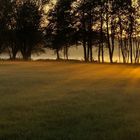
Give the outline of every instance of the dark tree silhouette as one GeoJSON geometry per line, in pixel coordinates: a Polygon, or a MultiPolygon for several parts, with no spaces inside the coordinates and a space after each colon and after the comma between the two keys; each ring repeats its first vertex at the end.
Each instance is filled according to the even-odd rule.
{"type": "Polygon", "coordinates": [[[63,50],[65,59],[68,59],[69,54],[68,53],[69,48],[74,45],[82,45],[84,52],[84,61],[92,61],[95,56],[93,53],[96,48],[97,54],[98,62],[105,62],[105,57],[109,57],[110,64],[114,62],[114,53],[118,51],[119,60],[121,63],[122,59],[124,63],[139,63],[140,55],[140,27],[139,29],[140,21],[140,2],[134,3],[134,0],[57,0],[55,4],[50,9],[48,13],[44,13],[44,7],[47,4],[54,3],[50,0],[11,0],[3,0],[5,1],[0,0],[0,53],[4,52],[8,52],[11,59],[16,59],[17,53],[20,52],[24,60],[32,59],[31,58],[32,53],[37,52],[43,51],[41,42],[45,41],[47,46],[55,51],[57,55],[57,59],[60,59],[59,52],[63,50]],[[47,17],[45,21],[43,27],[42,25],[43,19],[47,17]],[[104,53],[107,49],[108,55],[104,53]],[[45,23],[48,23],[45,28],[44,29],[45,23]],[[45,35],[45,39],[43,38],[45,35]]]}
{"type": "Polygon", "coordinates": [[[72,9],[71,5],[73,1],[74,0],[58,0],[56,4],[53,9],[50,10],[48,15],[48,19],[49,23],[46,30],[47,31],[46,34],[47,34],[46,36],[47,38],[50,37],[50,40],[52,45],[52,49],[54,49],[57,55],[57,59],[59,59],[60,58],[59,53],[60,50],[64,49],[64,58],[68,59],[68,50],[69,46],[73,44],[73,37],[74,27],[73,29],[71,19],[72,15],[71,11],[72,9]]]}
{"type": "Polygon", "coordinates": [[[17,29],[16,31],[18,39],[20,43],[20,50],[24,60],[32,59],[31,58],[31,53],[42,48],[38,47],[39,42],[41,41],[42,35],[41,31],[39,30],[40,28],[41,14],[39,10],[38,11],[39,7],[34,3],[29,1],[29,2],[27,1],[18,7],[17,12],[17,29]]]}
{"type": "Polygon", "coordinates": [[[93,45],[96,46],[98,45],[99,46],[98,57],[99,63],[100,61],[100,56],[102,53],[102,60],[104,63],[104,52],[103,47],[104,49],[104,44],[106,41],[105,32],[104,34],[103,26],[104,22],[103,7],[103,2],[94,0],[81,0],[79,4],[79,0],[75,5],[75,18],[76,20],[75,25],[78,31],[79,39],[82,43],[83,48],[84,52],[84,60],[87,61],[92,61],[93,59],[93,53],[92,55],[93,49],[93,45]],[[100,28],[96,27],[96,28],[93,27],[98,25],[100,24],[100,28]],[[99,34],[100,32],[100,36],[99,34]]]}
{"type": "Polygon", "coordinates": [[[10,15],[12,12],[12,5],[11,1],[7,0],[4,1],[0,0],[0,10],[1,8],[0,15],[0,48],[2,52],[4,50],[6,45],[5,44],[7,41],[7,35],[8,35],[7,33],[10,27],[10,16],[12,15],[10,15]]]}

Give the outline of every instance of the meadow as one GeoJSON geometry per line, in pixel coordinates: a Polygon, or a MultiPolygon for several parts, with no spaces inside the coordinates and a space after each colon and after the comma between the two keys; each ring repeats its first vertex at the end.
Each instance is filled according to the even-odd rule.
{"type": "Polygon", "coordinates": [[[43,62],[1,62],[0,63],[0,140],[139,140],[140,138],[140,65],[108,64],[95,64],[75,62],[57,62],[53,61],[43,62]]]}

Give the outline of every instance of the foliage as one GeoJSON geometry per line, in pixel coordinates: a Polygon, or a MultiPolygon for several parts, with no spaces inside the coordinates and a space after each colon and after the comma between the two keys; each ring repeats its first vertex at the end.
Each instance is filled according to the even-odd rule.
{"type": "Polygon", "coordinates": [[[52,1],[48,0],[21,0],[17,2],[16,0],[11,1],[7,0],[4,1],[0,0],[0,6],[1,10],[0,15],[0,51],[1,53],[5,51],[9,53],[11,59],[16,59],[17,53],[22,53],[23,59],[27,60],[31,58],[32,53],[37,52],[43,51],[43,46],[48,47],[56,52],[58,60],[60,58],[59,54],[62,50],[64,53],[64,58],[68,58],[69,54],[68,52],[69,48],[75,45],[79,45],[83,47],[85,61],[93,61],[94,56],[93,51],[96,47],[98,54],[98,62],[104,62],[105,52],[107,49],[110,62],[113,63],[114,61],[114,52],[118,52],[119,61],[122,58],[124,63],[139,63],[140,53],[140,49],[139,36],[140,32],[139,21],[140,21],[139,2],[135,3],[131,0],[67,0],[57,0],[56,3],[52,1]],[[47,12],[48,13],[44,12],[44,7],[47,7],[48,6],[47,12]],[[44,24],[42,27],[42,22],[44,24]]]}

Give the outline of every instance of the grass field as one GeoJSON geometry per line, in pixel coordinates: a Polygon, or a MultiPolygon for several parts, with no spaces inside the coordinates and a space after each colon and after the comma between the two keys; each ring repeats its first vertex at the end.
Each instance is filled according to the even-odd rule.
{"type": "Polygon", "coordinates": [[[140,66],[130,65],[121,65],[113,64],[115,65],[103,64],[90,64],[69,62],[63,63],[65,62],[0,62],[0,140],[140,140],[140,66]]]}

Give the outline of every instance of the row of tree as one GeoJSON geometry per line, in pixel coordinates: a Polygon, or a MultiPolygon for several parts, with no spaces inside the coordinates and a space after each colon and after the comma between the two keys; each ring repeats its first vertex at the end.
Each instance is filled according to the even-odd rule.
{"type": "Polygon", "coordinates": [[[113,63],[114,53],[117,52],[119,59],[122,59],[124,63],[139,63],[140,57],[140,1],[128,0],[58,0],[54,1],[50,0],[7,0],[4,1],[0,0],[0,6],[1,10],[0,15],[0,48],[1,52],[5,52],[9,54],[11,59],[16,59],[17,54],[20,53],[25,60],[31,59],[31,56],[33,52],[39,53],[44,51],[44,48],[49,48],[53,50],[56,54],[58,59],[60,59],[60,51],[64,51],[64,58],[68,60],[69,52],[69,48],[73,46],[79,46],[83,47],[84,59],[86,62],[93,61],[94,53],[95,48],[98,53],[98,62],[104,62],[106,57],[105,52],[107,49],[109,59],[111,63],[113,63]]]}

